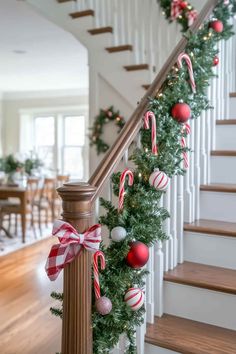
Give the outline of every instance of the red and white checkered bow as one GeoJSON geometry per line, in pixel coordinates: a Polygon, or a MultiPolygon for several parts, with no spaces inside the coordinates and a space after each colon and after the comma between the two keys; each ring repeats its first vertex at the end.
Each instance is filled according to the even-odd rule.
{"type": "Polygon", "coordinates": [[[186,16],[188,20],[188,25],[189,27],[192,26],[192,25],[198,16],[198,12],[194,9],[186,13],[186,16]]]}
{"type": "Polygon", "coordinates": [[[87,250],[92,252],[96,252],[99,248],[101,240],[101,225],[97,224],[91,227],[82,234],[77,233],[76,229],[71,225],[61,220],[56,220],[54,224],[53,229],[52,235],[58,237],[60,243],[53,245],[50,251],[45,267],[46,272],[50,280],[56,280],[60,272],[65,266],[73,261],[79,255],[83,248],[83,247],[87,250]]]}
{"type": "Polygon", "coordinates": [[[174,20],[182,13],[183,9],[181,6],[182,0],[172,0],[171,5],[171,19],[174,20]]]}

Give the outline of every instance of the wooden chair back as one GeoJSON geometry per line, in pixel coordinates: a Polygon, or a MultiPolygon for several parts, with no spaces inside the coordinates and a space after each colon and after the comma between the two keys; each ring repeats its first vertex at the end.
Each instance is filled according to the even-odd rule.
{"type": "Polygon", "coordinates": [[[29,177],[27,181],[27,189],[28,193],[27,196],[27,200],[30,205],[34,205],[33,204],[35,200],[38,196],[39,192],[39,179],[34,177],[29,177]]]}
{"type": "Polygon", "coordinates": [[[63,184],[69,181],[69,175],[57,175],[56,180],[57,184],[57,188],[61,187],[63,184]]]}
{"type": "Polygon", "coordinates": [[[46,202],[53,203],[54,199],[55,199],[56,191],[56,182],[55,178],[45,178],[44,181],[43,186],[41,192],[40,199],[46,200],[48,201],[46,202]]]}

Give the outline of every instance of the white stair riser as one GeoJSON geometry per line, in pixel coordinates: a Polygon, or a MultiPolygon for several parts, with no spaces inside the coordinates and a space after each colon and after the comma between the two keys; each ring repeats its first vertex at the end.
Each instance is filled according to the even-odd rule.
{"type": "MultiPolygon", "coordinates": [[[[235,140],[236,132],[236,125],[217,125],[216,128],[216,150],[236,150],[236,138],[235,140]]],[[[236,113],[235,116],[236,118],[236,113]]]]}
{"type": "Polygon", "coordinates": [[[164,287],[164,297],[165,301],[164,306],[164,312],[173,315],[197,321],[231,329],[236,330],[236,295],[233,295],[215,291],[169,282],[165,282],[164,287]]]}
{"type": "Polygon", "coordinates": [[[236,222],[236,193],[211,192],[209,191],[201,191],[200,196],[200,218],[205,219],[210,219],[231,222],[236,222]]]}
{"type": "Polygon", "coordinates": [[[148,354],[176,354],[181,353],[174,351],[170,350],[156,346],[146,343],[145,346],[145,352],[143,353],[148,354]]]}
{"type": "Polygon", "coordinates": [[[236,269],[236,259],[235,255],[236,245],[236,237],[230,237],[215,235],[211,235],[199,233],[189,232],[185,232],[184,237],[184,259],[187,261],[199,263],[232,269],[236,269]]]}
{"type": "Polygon", "coordinates": [[[236,117],[236,98],[231,98],[230,101],[230,117],[228,118],[235,119],[236,117]]]}
{"type": "Polygon", "coordinates": [[[236,183],[236,170],[235,168],[236,164],[236,157],[222,156],[212,156],[211,159],[211,183],[236,183]]]}

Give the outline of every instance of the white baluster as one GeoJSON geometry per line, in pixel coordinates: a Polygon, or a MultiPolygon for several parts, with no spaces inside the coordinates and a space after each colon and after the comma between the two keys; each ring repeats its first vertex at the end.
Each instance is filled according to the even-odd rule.
{"type": "Polygon", "coordinates": [[[128,166],[128,161],[129,155],[129,151],[130,150],[126,149],[123,157],[124,164],[127,169],[128,166]]]}
{"type": "Polygon", "coordinates": [[[159,317],[163,316],[163,286],[164,266],[164,259],[162,249],[162,242],[158,241],[155,246],[154,251],[154,260],[155,280],[155,290],[154,288],[155,296],[155,315],[159,317]]]}
{"type": "Polygon", "coordinates": [[[137,350],[137,354],[145,354],[144,349],[145,341],[146,325],[146,321],[139,327],[137,327],[136,336],[136,342],[137,350]]]}
{"type": "Polygon", "coordinates": [[[195,216],[194,214],[195,220],[201,219],[200,218],[200,176],[201,178],[200,171],[200,144],[201,124],[201,118],[203,117],[199,117],[196,121],[195,123],[195,127],[194,132],[190,133],[195,135],[195,139],[194,140],[195,144],[194,151],[195,149],[194,168],[194,173],[195,193],[195,216]]]}
{"type": "MultiPolygon", "coordinates": [[[[164,262],[164,271],[168,271],[169,269],[169,242],[169,238],[163,242],[163,246],[164,262]]],[[[163,222],[163,230],[167,236],[168,237],[170,236],[169,221],[169,219],[168,219],[163,222]]],[[[167,194],[164,194],[162,199],[163,201],[163,207],[168,210],[168,198],[167,194]]]]}
{"type": "Polygon", "coordinates": [[[202,184],[206,184],[207,182],[207,178],[206,174],[207,168],[207,162],[206,145],[205,146],[206,138],[205,124],[206,118],[206,114],[205,110],[202,114],[201,119],[201,131],[200,136],[201,142],[200,146],[201,158],[201,182],[202,184]]]}
{"type": "MultiPolygon", "coordinates": [[[[192,219],[192,196],[190,184],[190,171],[188,168],[184,177],[184,192],[185,190],[184,198],[185,202],[184,215],[184,221],[188,223],[190,223],[192,219]]],[[[188,137],[187,140],[188,142],[188,137]]]]}
{"type": "Polygon", "coordinates": [[[188,135],[187,140],[188,146],[189,146],[191,150],[189,154],[188,153],[189,161],[189,172],[190,182],[191,202],[192,200],[191,209],[191,215],[190,222],[194,222],[195,218],[195,180],[194,171],[195,151],[195,137],[194,133],[195,129],[195,124],[196,120],[191,120],[190,124],[191,128],[191,133],[188,135]]]}
{"type": "Polygon", "coordinates": [[[113,34],[113,45],[115,46],[119,45],[119,20],[118,5],[118,1],[120,0],[113,0],[112,5],[113,9],[112,16],[113,34]]]}
{"type": "Polygon", "coordinates": [[[178,261],[179,263],[183,263],[184,259],[184,243],[183,234],[184,214],[184,177],[182,176],[177,176],[177,224],[178,244],[178,261]]]}
{"type": "Polygon", "coordinates": [[[153,323],[154,321],[154,293],[155,295],[154,288],[154,278],[155,280],[154,273],[154,247],[150,247],[152,248],[149,248],[149,260],[147,265],[147,269],[149,272],[146,283],[146,318],[148,323],[153,323]]]}
{"type": "Polygon", "coordinates": [[[99,198],[97,198],[95,204],[95,219],[97,223],[100,215],[100,203],[99,198]]]}
{"type": "Polygon", "coordinates": [[[173,240],[173,264],[174,268],[177,264],[178,262],[178,251],[177,232],[177,176],[173,176],[171,182],[171,204],[170,208],[171,218],[170,220],[171,224],[171,233],[173,240]]]}

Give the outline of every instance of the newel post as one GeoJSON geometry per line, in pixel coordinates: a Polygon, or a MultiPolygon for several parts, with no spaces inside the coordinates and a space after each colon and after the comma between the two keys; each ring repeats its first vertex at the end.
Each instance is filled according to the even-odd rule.
{"type": "MultiPolygon", "coordinates": [[[[83,250],[79,257],[64,269],[64,282],[63,289],[64,293],[63,308],[62,335],[62,345],[61,354],[92,354],[92,337],[91,314],[91,292],[92,288],[91,279],[91,253],[83,250]]],[[[84,232],[87,228],[93,224],[92,198],[96,192],[96,188],[86,183],[67,183],[57,190],[62,199],[63,212],[62,215],[63,219],[71,224],[76,228],[78,232],[84,232]]]]}

